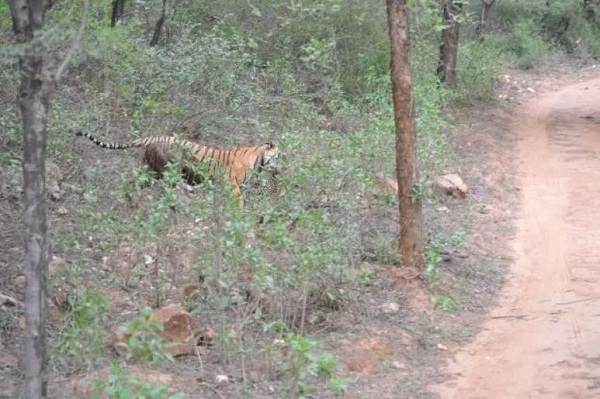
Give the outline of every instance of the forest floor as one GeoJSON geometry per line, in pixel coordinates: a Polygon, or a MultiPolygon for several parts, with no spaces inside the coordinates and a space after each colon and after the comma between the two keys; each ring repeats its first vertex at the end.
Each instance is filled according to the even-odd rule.
{"type": "MultiPolygon", "coordinates": [[[[583,398],[600,396],[600,373],[592,371],[600,365],[600,315],[596,306],[600,297],[593,292],[599,278],[600,200],[600,67],[557,64],[539,71],[509,70],[500,78],[496,103],[464,108],[447,129],[458,157],[457,170],[469,186],[467,199],[446,199],[428,208],[428,229],[458,243],[447,253],[425,289],[406,276],[401,268],[379,264],[366,265],[374,271],[369,284],[362,285],[348,306],[331,314],[325,323],[309,333],[340,359],[340,374],[346,379],[348,391],[343,398],[522,398],[526,397],[583,398]]],[[[199,360],[196,356],[182,357],[168,367],[157,371],[132,369],[133,374],[147,380],[168,384],[171,392],[184,392],[188,398],[281,397],[276,388],[280,377],[266,378],[258,366],[248,372],[253,383],[249,394],[239,389],[240,371],[222,366],[209,352],[199,360]],[[215,375],[228,375],[230,383],[215,383],[215,375]]],[[[14,397],[22,380],[19,364],[23,325],[11,321],[0,340],[0,397],[14,397]]],[[[92,398],[89,381],[107,374],[105,368],[81,375],[51,376],[49,391],[52,398],[92,398]]],[[[115,304],[110,327],[130,318],[137,308],[125,300],[126,294],[113,287],[107,294],[115,304]]],[[[7,279],[1,288],[21,299],[18,276],[7,279]]],[[[317,386],[314,397],[326,397],[317,386]]]]}

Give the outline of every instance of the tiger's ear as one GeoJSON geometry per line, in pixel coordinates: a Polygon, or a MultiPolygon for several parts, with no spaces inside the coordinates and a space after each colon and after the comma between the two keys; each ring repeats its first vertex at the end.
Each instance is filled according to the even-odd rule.
{"type": "Polygon", "coordinates": [[[266,145],[268,149],[272,149],[276,146],[275,145],[272,141],[268,141],[270,142],[266,142],[265,145],[266,145]]]}

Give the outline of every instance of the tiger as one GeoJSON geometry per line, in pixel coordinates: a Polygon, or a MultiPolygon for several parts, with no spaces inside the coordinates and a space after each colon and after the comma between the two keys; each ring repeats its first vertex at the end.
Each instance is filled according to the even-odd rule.
{"type": "Polygon", "coordinates": [[[195,171],[194,164],[207,163],[208,173],[214,178],[218,170],[224,170],[231,184],[234,196],[243,208],[243,199],[241,188],[248,180],[254,170],[265,167],[272,167],[275,159],[279,153],[278,147],[272,142],[257,146],[240,147],[226,150],[205,146],[194,142],[171,136],[146,137],[123,143],[113,142],[102,142],[90,134],[82,131],[76,131],[74,135],[86,137],[98,146],[109,149],[125,149],[141,147],[145,149],[142,161],[160,179],[169,163],[179,162],[182,176],[190,185],[199,184],[204,180],[203,174],[195,171]]]}

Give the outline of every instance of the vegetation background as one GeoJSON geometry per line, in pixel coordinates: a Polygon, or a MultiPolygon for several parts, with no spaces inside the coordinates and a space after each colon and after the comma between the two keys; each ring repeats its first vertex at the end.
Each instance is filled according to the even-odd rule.
{"type": "MultiPolygon", "coordinates": [[[[457,149],[469,139],[461,136],[460,115],[470,111],[486,118],[486,109],[510,109],[511,102],[497,96],[496,87],[506,68],[541,69],[569,60],[578,66],[594,62],[600,55],[600,26],[597,15],[586,10],[582,1],[504,0],[494,3],[485,26],[480,26],[481,3],[469,1],[459,17],[458,86],[450,91],[436,77],[442,22],[437,1],[414,0],[410,9],[414,88],[417,104],[418,157],[422,180],[416,193],[423,201],[428,234],[425,312],[415,307],[410,288],[398,289],[397,214],[393,192],[378,184],[393,176],[395,140],[389,77],[389,45],[385,4],[362,0],[125,2],[123,21],[111,27],[112,1],[100,0],[91,3],[83,43],[55,94],[49,124],[48,201],[51,238],[49,295],[52,299],[49,337],[52,396],[97,394],[115,398],[216,397],[363,397],[370,389],[358,375],[367,371],[347,354],[367,344],[361,337],[379,338],[383,328],[402,330],[403,347],[388,349],[400,360],[387,366],[407,370],[392,388],[414,397],[424,396],[442,342],[466,340],[475,330],[459,321],[479,311],[501,284],[502,250],[477,252],[469,232],[476,214],[486,214],[493,191],[457,149]],[[247,208],[241,215],[220,187],[189,189],[178,183],[177,171],[143,189],[150,180],[135,150],[123,152],[100,149],[71,133],[81,128],[107,141],[126,141],[140,136],[177,135],[211,145],[229,147],[276,141],[283,153],[277,191],[264,190],[269,176],[258,176],[246,192],[247,208]],[[149,312],[170,303],[180,303],[206,331],[195,355],[173,358],[149,312]],[[435,177],[448,172],[460,173],[472,186],[472,193],[463,201],[445,198],[433,189],[435,177]],[[130,335],[119,355],[112,353],[107,341],[120,327],[130,335]],[[149,45],[164,6],[165,18],[158,42],[149,45]],[[169,379],[153,378],[149,369],[159,370],[169,379]]],[[[20,221],[22,133],[16,98],[19,74],[8,6],[0,3],[0,267],[0,291],[20,299],[23,291],[20,221]]],[[[0,310],[1,349],[7,365],[0,368],[0,385],[10,396],[24,376],[16,359],[20,358],[20,309],[0,310]]],[[[65,0],[52,6],[44,37],[53,54],[61,60],[82,18],[80,2],[65,0]]],[[[509,220],[497,227],[500,234],[511,234],[509,220]]]]}

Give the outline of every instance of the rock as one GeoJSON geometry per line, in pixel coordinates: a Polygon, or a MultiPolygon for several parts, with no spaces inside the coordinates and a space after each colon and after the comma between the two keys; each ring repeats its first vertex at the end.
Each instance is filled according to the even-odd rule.
{"type": "Polygon", "coordinates": [[[59,186],[58,182],[54,181],[51,181],[47,186],[47,192],[49,196],[50,199],[55,202],[60,200],[61,198],[62,191],[59,186]]]}
{"type": "Polygon", "coordinates": [[[26,279],[25,275],[18,275],[20,276],[15,277],[14,281],[15,285],[19,287],[24,288],[26,284],[26,279]]]}
{"type": "Polygon", "coordinates": [[[209,346],[216,336],[215,332],[214,331],[211,327],[205,327],[200,333],[196,335],[196,341],[198,345],[207,346],[209,346]]]}
{"type": "MultiPolygon", "coordinates": [[[[195,353],[198,340],[197,336],[200,335],[190,314],[183,309],[181,305],[177,304],[171,304],[155,311],[150,315],[150,319],[162,323],[164,328],[160,334],[167,344],[171,344],[169,351],[174,356],[178,356],[195,353]]],[[[125,341],[134,333],[126,330],[122,330],[105,340],[105,344],[113,347],[119,355],[123,355],[126,351],[125,341]]]]}
{"type": "Polygon", "coordinates": [[[384,313],[391,314],[399,312],[400,308],[400,306],[398,303],[392,302],[387,302],[382,305],[382,310],[384,313]]]}
{"type": "Polygon", "coordinates": [[[229,380],[228,376],[224,375],[218,375],[215,378],[216,382],[218,385],[222,385],[225,384],[229,382],[229,380]]]}
{"type": "Polygon", "coordinates": [[[163,337],[167,342],[174,344],[170,351],[173,356],[195,353],[195,349],[197,341],[195,337],[197,331],[194,321],[189,313],[183,309],[182,305],[176,304],[172,304],[157,310],[150,317],[162,322],[164,326],[163,337]]]}
{"type": "Polygon", "coordinates": [[[456,174],[446,174],[437,178],[435,182],[435,186],[440,190],[447,195],[451,195],[456,198],[464,198],[468,190],[468,186],[464,183],[460,176],[456,174]]]}
{"type": "Polygon", "coordinates": [[[393,367],[397,369],[406,369],[406,365],[405,364],[398,361],[393,361],[392,364],[393,367]]]}
{"type": "Polygon", "coordinates": [[[492,208],[491,205],[485,204],[481,204],[478,208],[478,212],[481,214],[489,214],[492,208]]]}

